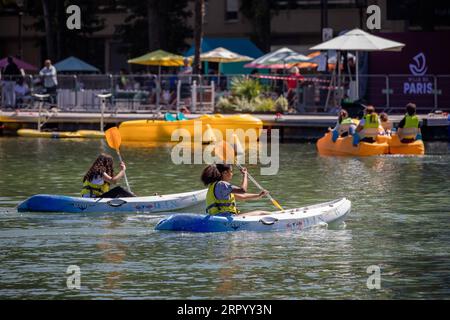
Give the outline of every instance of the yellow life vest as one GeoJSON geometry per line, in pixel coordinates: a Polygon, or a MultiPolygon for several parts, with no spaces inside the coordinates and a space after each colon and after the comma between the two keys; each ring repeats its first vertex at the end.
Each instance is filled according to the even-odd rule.
{"type": "Polygon", "coordinates": [[[346,118],[344,118],[340,124],[343,125],[348,124],[350,124],[348,125],[353,124],[353,122],[352,118],[348,117],[346,118]]]}
{"type": "Polygon", "coordinates": [[[363,117],[363,118],[365,121],[364,125],[364,129],[371,128],[378,128],[379,126],[379,119],[377,114],[375,113],[371,113],[373,114],[368,114],[363,117]]]}
{"type": "Polygon", "coordinates": [[[227,200],[220,200],[216,198],[214,190],[217,182],[209,184],[206,199],[206,213],[212,215],[223,213],[227,213],[238,214],[238,211],[236,207],[236,203],[234,194],[232,192],[229,196],[227,200]]]}
{"type": "Polygon", "coordinates": [[[344,119],[343,119],[341,123],[340,123],[338,127],[339,135],[341,135],[349,131],[350,128],[353,124],[356,128],[356,126],[353,122],[353,120],[349,117],[344,119]]]}
{"type": "Polygon", "coordinates": [[[84,181],[82,190],[81,191],[81,196],[83,196],[87,194],[89,194],[91,198],[98,197],[99,197],[103,194],[109,191],[110,187],[109,183],[105,182],[102,185],[98,184],[94,184],[89,181],[84,181]]]}
{"type": "Polygon", "coordinates": [[[405,116],[405,123],[404,128],[418,128],[419,126],[419,119],[416,115],[412,116],[411,116],[407,114],[405,116]]]}
{"type": "Polygon", "coordinates": [[[409,139],[415,140],[416,136],[419,132],[419,119],[416,115],[412,116],[411,116],[407,114],[405,116],[405,124],[403,128],[399,128],[398,131],[398,135],[400,139],[401,140],[406,139],[411,140],[409,139]]]}

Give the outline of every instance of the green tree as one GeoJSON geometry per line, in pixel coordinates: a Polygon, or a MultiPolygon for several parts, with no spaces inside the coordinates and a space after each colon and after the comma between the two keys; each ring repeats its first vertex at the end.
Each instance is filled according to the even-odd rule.
{"type": "Polygon", "coordinates": [[[187,25],[187,20],[192,14],[187,8],[188,0],[119,0],[118,2],[128,8],[129,13],[125,20],[124,24],[116,27],[115,36],[123,44],[120,51],[129,55],[129,57],[134,57],[145,53],[151,51],[162,49],[170,52],[179,53],[188,47],[184,39],[192,36],[192,29],[187,25]]]}
{"type": "Polygon", "coordinates": [[[240,12],[251,22],[253,33],[251,38],[260,49],[265,52],[269,52],[271,45],[271,24],[273,17],[277,15],[280,9],[287,9],[285,10],[293,9],[298,7],[296,0],[287,0],[283,1],[271,0],[241,0],[240,12]]]}
{"type": "Polygon", "coordinates": [[[94,33],[104,29],[104,20],[99,17],[99,11],[98,7],[94,2],[87,0],[41,0],[39,1],[27,1],[25,10],[31,15],[36,18],[36,22],[24,28],[31,28],[45,34],[45,56],[54,60],[59,60],[70,55],[77,56],[81,58],[87,59],[94,53],[96,48],[93,41],[89,42],[85,40],[94,33]],[[81,29],[69,30],[66,25],[67,17],[66,8],[71,5],[78,5],[81,10],[81,29]]]}
{"type": "Polygon", "coordinates": [[[205,9],[204,4],[204,0],[195,0],[195,17],[194,36],[195,50],[193,68],[193,74],[200,74],[200,67],[201,63],[200,60],[201,48],[201,44],[203,36],[203,25],[204,11],[205,9]]]}

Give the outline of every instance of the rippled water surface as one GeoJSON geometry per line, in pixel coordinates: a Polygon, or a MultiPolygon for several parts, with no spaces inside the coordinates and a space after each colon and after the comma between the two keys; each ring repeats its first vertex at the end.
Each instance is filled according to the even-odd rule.
{"type": "MultiPolygon", "coordinates": [[[[99,152],[112,152],[100,141],[72,141],[0,137],[0,298],[34,298],[43,299],[66,298],[144,298],[148,299],[179,298],[339,299],[364,299],[407,299],[450,298],[450,146],[446,143],[431,143],[426,145],[428,155],[421,157],[386,156],[365,158],[338,158],[317,156],[314,144],[284,144],[280,146],[280,170],[276,176],[260,176],[257,166],[248,167],[261,184],[285,207],[296,207],[330,200],[345,196],[352,201],[353,209],[344,227],[284,233],[277,232],[260,233],[248,232],[200,234],[157,232],[152,229],[163,215],[109,214],[17,213],[15,206],[30,195],[40,193],[78,195],[82,176],[99,152]],[[81,270],[81,290],[69,290],[66,285],[68,265],[78,265],[81,270]],[[381,290],[369,290],[366,285],[368,277],[367,268],[372,265],[381,267],[381,290]]],[[[171,149],[167,146],[144,148],[136,146],[122,146],[122,153],[128,165],[127,174],[133,190],[140,195],[181,192],[203,188],[199,181],[202,165],[173,165],[170,159],[171,149]]],[[[261,200],[240,205],[245,210],[258,208],[273,210],[269,201],[261,200]]]]}

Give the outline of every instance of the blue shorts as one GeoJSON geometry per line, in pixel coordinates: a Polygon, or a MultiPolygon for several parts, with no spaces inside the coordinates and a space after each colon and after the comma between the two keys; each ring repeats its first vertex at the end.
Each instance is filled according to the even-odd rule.
{"type": "Polygon", "coordinates": [[[225,213],[220,213],[215,215],[215,216],[226,217],[233,217],[235,214],[231,212],[223,212],[225,213]]]}

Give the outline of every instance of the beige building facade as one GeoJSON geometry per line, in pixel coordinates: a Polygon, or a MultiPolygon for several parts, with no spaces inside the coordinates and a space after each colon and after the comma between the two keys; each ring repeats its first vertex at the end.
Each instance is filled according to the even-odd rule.
{"type": "MultiPolygon", "coordinates": [[[[273,17],[271,27],[271,38],[272,50],[285,46],[306,53],[311,46],[321,42],[321,12],[319,0],[314,1],[297,1],[301,6],[296,9],[282,9],[273,17]]],[[[328,27],[333,29],[334,36],[342,31],[358,27],[365,27],[367,17],[366,12],[367,6],[374,4],[381,8],[381,32],[401,32],[411,30],[406,20],[389,20],[387,14],[388,10],[387,5],[388,0],[369,0],[365,1],[351,0],[328,0],[328,27]],[[366,2],[362,8],[356,4],[366,2]]],[[[206,0],[204,32],[204,36],[219,38],[250,38],[252,34],[252,26],[239,10],[240,6],[240,0],[206,0]]],[[[105,29],[92,35],[92,41],[96,42],[104,53],[103,59],[96,66],[106,72],[117,72],[119,67],[126,67],[126,57],[117,52],[118,43],[113,38],[115,26],[123,23],[127,15],[126,8],[118,8],[115,12],[100,14],[105,20],[105,29]]],[[[1,13],[0,18],[0,56],[17,55],[19,51],[19,17],[15,14],[1,13]]],[[[39,67],[45,58],[42,54],[41,46],[45,45],[44,35],[36,32],[29,28],[22,27],[22,45],[23,59],[39,67]]],[[[33,21],[32,17],[24,15],[22,21],[23,26],[31,25],[33,21]]],[[[189,6],[192,12],[194,8],[194,1],[190,1],[189,6]]],[[[190,26],[194,25],[193,16],[189,21],[190,26]]]]}

